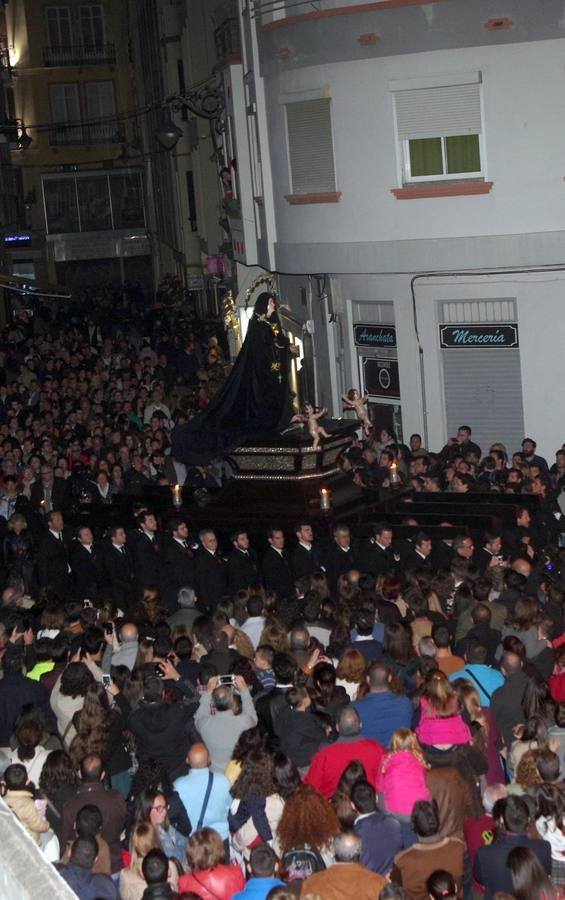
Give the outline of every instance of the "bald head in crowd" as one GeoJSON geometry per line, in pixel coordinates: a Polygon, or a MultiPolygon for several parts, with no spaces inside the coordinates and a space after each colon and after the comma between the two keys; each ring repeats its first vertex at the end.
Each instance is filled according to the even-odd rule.
{"type": "Polygon", "coordinates": [[[120,631],[120,639],[122,643],[129,642],[134,642],[138,640],[138,630],[136,626],[132,623],[125,623],[122,627],[120,631]]]}
{"type": "Polygon", "coordinates": [[[359,735],[361,731],[361,719],[356,709],[352,706],[347,706],[340,712],[338,723],[338,730],[341,736],[348,737],[359,735]]]}
{"type": "Polygon", "coordinates": [[[202,769],[207,768],[210,764],[210,758],[208,749],[204,743],[196,743],[191,746],[188,752],[187,759],[187,763],[191,769],[202,769]]]}

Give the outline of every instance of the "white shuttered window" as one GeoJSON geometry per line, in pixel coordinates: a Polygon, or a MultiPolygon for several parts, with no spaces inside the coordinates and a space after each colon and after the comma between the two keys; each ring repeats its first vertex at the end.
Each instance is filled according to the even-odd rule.
{"type": "Polygon", "coordinates": [[[391,84],[394,94],[398,137],[402,147],[405,181],[432,180],[460,177],[477,177],[483,175],[482,150],[481,88],[479,72],[454,78],[455,83],[445,83],[446,79],[422,79],[421,83],[408,82],[391,84]]]}
{"type": "Polygon", "coordinates": [[[330,98],[316,99],[287,103],[286,107],[291,183],[292,194],[301,194],[335,192],[336,188],[331,119],[330,98]]]}

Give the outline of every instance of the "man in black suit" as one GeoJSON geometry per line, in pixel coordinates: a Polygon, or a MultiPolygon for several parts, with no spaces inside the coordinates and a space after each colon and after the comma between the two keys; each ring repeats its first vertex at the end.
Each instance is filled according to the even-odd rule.
{"type": "Polygon", "coordinates": [[[541,542],[533,521],[529,508],[524,506],[518,506],[515,512],[516,518],[516,523],[514,527],[506,531],[503,538],[504,552],[506,556],[512,556],[527,555],[531,558],[534,549],[540,548],[541,542]],[[532,550],[528,552],[530,546],[532,550]]]}
{"type": "MultiPolygon", "coordinates": [[[[392,550],[397,561],[397,568],[398,572],[404,572],[404,562],[406,558],[414,550],[414,534],[410,533],[405,537],[400,539],[396,538],[393,543],[392,550]]],[[[400,525],[412,528],[420,526],[416,518],[406,517],[401,521],[400,525]]]]}
{"type": "Polygon", "coordinates": [[[331,592],[336,590],[338,578],[342,575],[354,569],[358,568],[358,562],[351,546],[351,534],[348,526],[341,524],[337,524],[333,530],[333,539],[328,548],[324,557],[324,566],[331,592]]]}
{"type": "Polygon", "coordinates": [[[41,588],[50,588],[56,592],[58,599],[65,599],[69,586],[69,572],[70,572],[68,551],[63,535],[64,522],[62,514],[57,511],[50,511],[47,516],[48,531],[41,539],[38,546],[37,559],[39,582],[41,588]]]}
{"type": "Polygon", "coordinates": [[[132,605],[134,600],[134,589],[133,566],[129,550],[126,546],[127,539],[125,529],[121,526],[115,526],[110,529],[109,541],[101,545],[99,553],[104,581],[105,585],[109,586],[114,601],[123,609],[132,605]]]}
{"type": "Polygon", "coordinates": [[[415,569],[424,568],[431,569],[431,560],[432,542],[430,537],[425,532],[421,531],[415,535],[412,549],[408,551],[403,561],[403,571],[406,572],[415,569]]]}
{"type": "Polygon", "coordinates": [[[46,512],[53,510],[60,510],[65,508],[67,499],[66,481],[62,478],[53,478],[53,468],[47,465],[42,465],[40,472],[40,479],[32,484],[30,494],[30,505],[33,511],[38,512],[40,509],[46,512]]]}
{"type": "Polygon", "coordinates": [[[162,540],[161,563],[161,577],[162,599],[168,612],[172,613],[178,609],[177,602],[178,591],[184,587],[194,587],[195,581],[195,571],[193,553],[188,542],[189,530],[185,519],[173,519],[168,527],[169,534],[162,540]]]}
{"type": "Polygon", "coordinates": [[[502,537],[500,533],[495,531],[487,531],[484,536],[484,540],[482,548],[475,553],[474,562],[478,569],[481,576],[485,575],[490,568],[499,567],[501,563],[502,537]]]}
{"type": "Polygon", "coordinates": [[[204,529],[199,532],[199,540],[201,545],[195,556],[195,585],[199,608],[207,615],[211,614],[217,605],[225,596],[227,589],[226,567],[223,559],[218,552],[218,538],[212,529],[204,529]]]}
{"type": "Polygon", "coordinates": [[[238,529],[231,536],[233,548],[226,561],[226,571],[229,594],[234,594],[241,589],[246,589],[252,584],[259,582],[259,569],[256,555],[250,547],[249,537],[245,529],[238,529]]]}
{"type": "Polygon", "coordinates": [[[395,565],[394,557],[390,549],[392,543],[393,535],[391,526],[386,523],[377,523],[373,528],[373,536],[364,541],[359,548],[358,564],[361,571],[376,577],[388,574],[393,572],[395,565]]]}
{"type": "Polygon", "coordinates": [[[295,532],[298,543],[290,555],[290,563],[292,574],[294,581],[305,576],[309,576],[320,567],[318,554],[314,545],[314,538],[312,526],[309,522],[298,522],[295,528],[295,532]]]}
{"type": "Polygon", "coordinates": [[[87,526],[78,527],[76,538],[70,543],[69,560],[72,576],[74,592],[79,599],[92,598],[97,596],[103,581],[102,570],[97,550],[94,546],[94,540],[91,528],[87,526]]]}
{"type": "Polygon", "coordinates": [[[294,595],[294,584],[290,565],[284,549],[285,539],[284,533],[281,528],[273,527],[268,530],[268,539],[269,547],[262,559],[262,572],[264,585],[267,590],[275,592],[279,598],[288,598],[294,595]]]}
{"type": "Polygon", "coordinates": [[[158,525],[154,513],[148,510],[144,510],[137,516],[138,529],[131,534],[130,546],[133,562],[135,579],[140,593],[145,589],[149,587],[159,586],[161,575],[161,548],[157,536],[158,525]]]}
{"type": "MultiPolygon", "coordinates": [[[[453,536],[449,536],[436,541],[433,545],[431,557],[431,564],[434,571],[441,569],[449,569],[453,560],[454,554],[453,544],[454,540],[453,536]]],[[[450,529],[453,534],[453,524],[445,521],[439,523],[440,527],[450,529]]]]}

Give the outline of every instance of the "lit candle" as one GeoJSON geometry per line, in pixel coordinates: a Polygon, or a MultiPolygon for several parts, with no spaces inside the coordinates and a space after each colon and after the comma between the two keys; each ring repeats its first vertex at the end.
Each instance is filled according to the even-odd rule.
{"type": "Polygon", "coordinates": [[[329,511],[331,506],[331,492],[326,488],[322,488],[320,491],[320,509],[323,511],[329,511]]]}
{"type": "Polygon", "coordinates": [[[173,505],[176,507],[181,507],[182,503],[182,486],[179,484],[175,484],[173,487],[173,505]]]}
{"type": "Polygon", "coordinates": [[[42,499],[40,502],[40,512],[43,514],[45,514],[46,510],[46,503],[45,499],[42,499]]]}
{"type": "Polygon", "coordinates": [[[392,484],[396,484],[400,481],[399,476],[397,469],[397,463],[392,463],[390,467],[390,481],[392,484]]]}

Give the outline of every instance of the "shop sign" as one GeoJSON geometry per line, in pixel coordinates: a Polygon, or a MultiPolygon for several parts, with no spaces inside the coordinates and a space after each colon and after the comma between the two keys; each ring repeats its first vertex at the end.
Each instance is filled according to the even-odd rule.
{"type": "Polygon", "coordinates": [[[459,324],[439,325],[440,341],[440,347],[449,349],[460,348],[519,348],[518,327],[516,323],[508,323],[504,324],[487,324],[479,325],[459,324]]]}
{"type": "Polygon", "coordinates": [[[364,348],[374,348],[379,349],[396,347],[396,326],[388,325],[362,324],[354,324],[354,342],[356,346],[364,348]]]}
{"type": "Polygon", "coordinates": [[[395,399],[400,399],[399,375],[398,368],[398,362],[392,359],[374,358],[365,357],[362,361],[365,392],[372,397],[395,399]]]}
{"type": "Polygon", "coordinates": [[[31,234],[27,233],[10,233],[4,235],[4,245],[19,245],[26,244],[30,243],[32,238],[31,234]]]}

